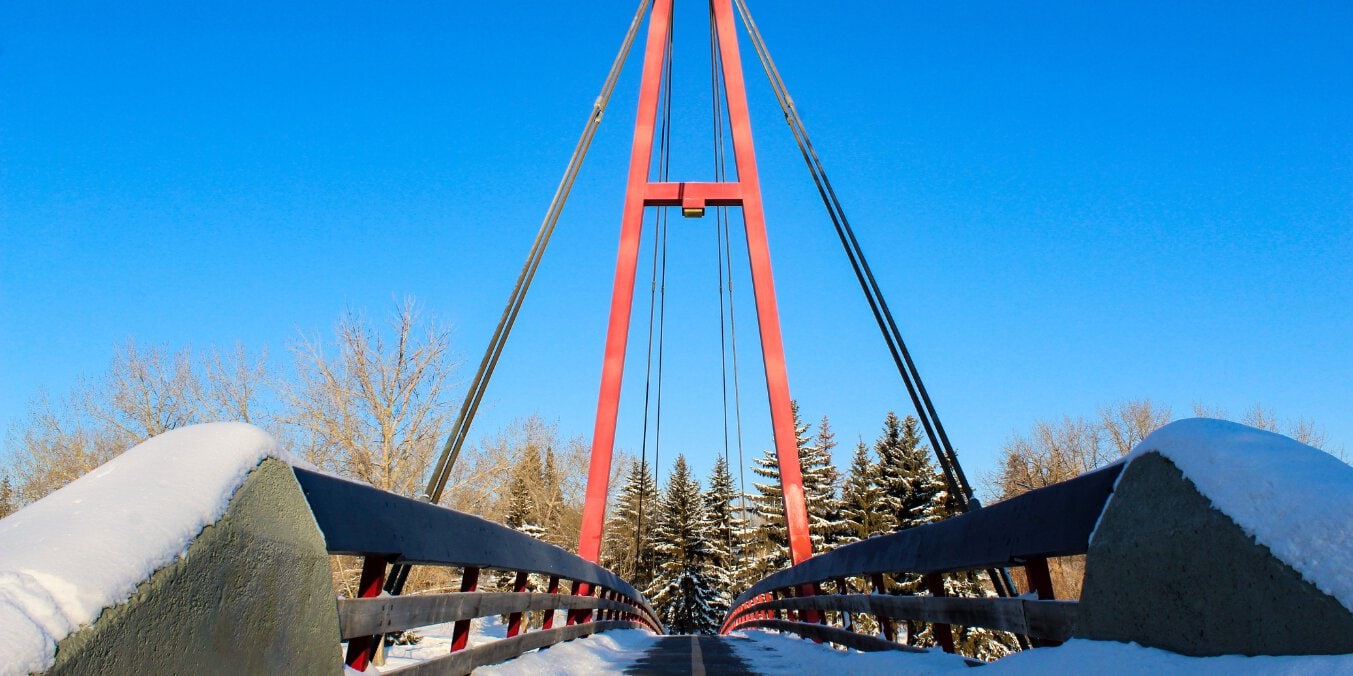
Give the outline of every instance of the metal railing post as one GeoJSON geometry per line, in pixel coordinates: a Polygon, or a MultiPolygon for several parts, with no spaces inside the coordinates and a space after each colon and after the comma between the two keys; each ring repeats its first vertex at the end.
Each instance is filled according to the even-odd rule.
{"type": "MultiPolygon", "coordinates": [[[[508,620],[507,637],[512,637],[516,636],[521,632],[522,626],[523,613],[519,611],[509,614],[508,620]]],[[[529,576],[527,572],[523,571],[518,571],[514,580],[513,589],[513,593],[521,593],[525,592],[529,576]]]]}
{"type": "MultiPolygon", "coordinates": [[[[359,579],[358,590],[358,598],[373,598],[380,595],[386,573],[387,559],[381,556],[366,556],[359,579]]],[[[349,639],[345,665],[359,671],[365,671],[376,651],[380,648],[380,636],[368,636],[349,639]]]]}
{"type": "MultiPolygon", "coordinates": [[[[1028,586],[1037,594],[1037,598],[1041,600],[1055,600],[1055,594],[1051,578],[1048,559],[1043,556],[1025,561],[1024,569],[1028,586]]],[[[1028,638],[1034,647],[1051,647],[1061,645],[1062,641],[1028,638]]]]}
{"type": "MultiPolygon", "coordinates": [[[[845,609],[840,612],[842,623],[842,627],[847,630],[854,631],[853,615],[845,609]]],[[[837,594],[842,595],[848,595],[850,590],[844,577],[839,577],[835,579],[837,594]]]]}
{"type": "MultiPolygon", "coordinates": [[[[544,610],[544,615],[542,623],[542,629],[547,630],[553,628],[554,621],[557,610],[554,608],[544,610]]],[[[547,591],[548,595],[559,595],[560,578],[553,574],[549,579],[547,591]]]]}
{"type": "MultiPolygon", "coordinates": [[[[891,642],[896,642],[897,638],[895,628],[891,618],[882,614],[876,614],[876,618],[885,639],[891,642]]],[[[874,594],[885,594],[886,592],[883,575],[878,573],[870,575],[870,580],[872,588],[874,594]]]]}
{"type": "MultiPolygon", "coordinates": [[[[932,623],[933,632],[937,642],[946,653],[955,653],[955,648],[951,626],[945,623],[932,623]]],[[[932,573],[923,576],[924,582],[932,597],[941,598],[946,596],[942,574],[932,573]]]]}
{"type": "MultiPolygon", "coordinates": [[[[471,619],[456,621],[453,628],[453,636],[451,652],[455,652],[464,649],[467,645],[471,619]]],[[[461,592],[472,592],[476,590],[480,571],[479,567],[466,567],[463,572],[460,588],[461,592]]]]}

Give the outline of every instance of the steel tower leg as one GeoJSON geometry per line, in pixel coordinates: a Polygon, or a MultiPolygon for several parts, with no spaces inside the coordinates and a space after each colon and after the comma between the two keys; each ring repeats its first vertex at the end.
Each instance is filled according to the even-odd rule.
{"type": "Polygon", "coordinates": [[[677,206],[698,209],[708,206],[740,206],[743,212],[776,450],[780,471],[791,559],[796,564],[812,556],[805,500],[762,202],[736,30],[730,0],[713,0],[713,18],[718,36],[738,178],[737,182],[705,183],[652,183],[648,181],[664,55],[673,0],[656,0],[650,19],[614,286],[579,547],[580,556],[594,562],[599,560],[614,440],[644,208],[648,206],[677,206]]]}

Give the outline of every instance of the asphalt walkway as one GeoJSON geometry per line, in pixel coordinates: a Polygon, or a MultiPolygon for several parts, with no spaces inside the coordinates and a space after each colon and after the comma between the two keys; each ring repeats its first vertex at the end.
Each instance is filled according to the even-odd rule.
{"type": "Polygon", "coordinates": [[[736,654],[731,647],[732,642],[748,640],[738,638],[715,636],[698,636],[683,635],[657,638],[653,647],[646,651],[632,667],[625,670],[625,674],[648,676],[669,676],[690,674],[691,676],[722,675],[738,676],[756,674],[736,654]]]}

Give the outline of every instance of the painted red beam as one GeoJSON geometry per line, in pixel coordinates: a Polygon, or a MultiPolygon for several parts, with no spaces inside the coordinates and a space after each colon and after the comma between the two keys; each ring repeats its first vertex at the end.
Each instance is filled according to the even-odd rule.
{"type": "Polygon", "coordinates": [[[708,206],[724,207],[733,206],[742,206],[743,202],[742,184],[737,182],[654,182],[647,184],[644,196],[644,206],[679,206],[685,209],[702,209],[708,206]]]}
{"type": "Polygon", "coordinates": [[[621,230],[596,417],[577,555],[590,562],[599,563],[620,392],[633,297],[644,209],[643,193],[647,185],[657,116],[658,95],[673,0],[655,0],[650,16],[648,36],[642,73],[625,203],[623,208],[621,230]]]}
{"type": "Polygon", "coordinates": [[[730,0],[713,0],[713,20],[720,52],[738,182],[697,183],[652,183],[649,178],[665,49],[669,43],[672,0],[655,0],[650,18],[617,259],[589,471],[578,550],[580,557],[593,562],[599,561],[618,411],[644,211],[647,206],[680,206],[687,215],[702,215],[704,206],[740,206],[742,210],[777,460],[779,465],[791,561],[796,565],[813,555],[806,508],[771,262],[736,28],[730,0]]]}

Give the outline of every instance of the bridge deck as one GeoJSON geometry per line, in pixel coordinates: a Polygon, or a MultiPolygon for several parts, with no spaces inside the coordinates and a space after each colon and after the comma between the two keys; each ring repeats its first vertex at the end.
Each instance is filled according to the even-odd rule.
{"type": "Polygon", "coordinates": [[[643,653],[633,666],[624,670],[624,674],[663,676],[689,674],[693,676],[702,676],[706,674],[733,675],[746,675],[755,674],[732,649],[730,643],[736,641],[751,642],[746,639],[710,636],[691,636],[681,635],[657,638],[652,647],[643,653]]]}

